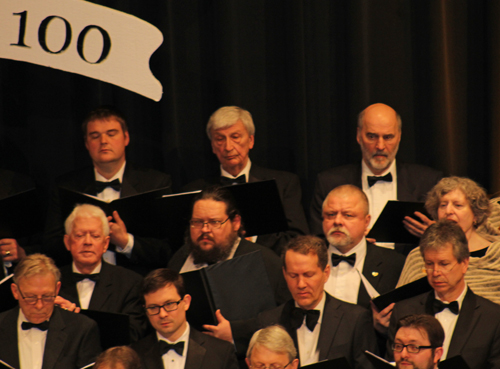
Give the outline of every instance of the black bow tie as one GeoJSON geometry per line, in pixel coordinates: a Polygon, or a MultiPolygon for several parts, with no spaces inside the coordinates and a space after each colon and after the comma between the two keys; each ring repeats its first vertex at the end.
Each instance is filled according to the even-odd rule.
{"type": "Polygon", "coordinates": [[[47,331],[49,327],[49,321],[44,321],[44,322],[37,324],[29,322],[22,322],[21,327],[24,330],[28,330],[34,328],[38,329],[42,331],[47,331]]]}
{"type": "Polygon", "coordinates": [[[312,332],[316,325],[319,318],[320,312],[319,310],[306,310],[296,307],[295,306],[292,310],[291,322],[293,329],[299,329],[302,325],[305,315],[306,319],[306,325],[308,329],[312,332]]]}
{"type": "Polygon", "coordinates": [[[246,183],[246,177],[244,174],[236,178],[232,178],[221,176],[220,181],[220,182],[223,186],[227,186],[237,184],[242,184],[246,183]]]}
{"type": "Polygon", "coordinates": [[[454,314],[457,315],[459,314],[459,305],[457,301],[454,301],[448,304],[436,299],[435,299],[433,303],[433,308],[434,314],[436,314],[442,311],[447,308],[454,314]]]}
{"type": "Polygon", "coordinates": [[[338,266],[341,261],[344,261],[354,267],[356,259],[356,254],[354,253],[348,256],[335,254],[336,253],[332,253],[331,256],[332,266],[334,267],[338,266]]]}
{"type": "Polygon", "coordinates": [[[73,273],[73,278],[76,282],[80,282],[84,280],[84,279],[88,279],[93,281],[96,282],[99,280],[99,273],[89,274],[85,274],[73,273]]]}
{"type": "Polygon", "coordinates": [[[378,181],[392,182],[393,180],[392,175],[393,174],[389,173],[384,176],[367,176],[368,183],[369,187],[371,187],[378,181]]]}
{"type": "Polygon", "coordinates": [[[160,348],[160,352],[161,356],[162,356],[168,352],[168,351],[173,350],[182,357],[185,342],[183,341],[178,342],[174,344],[171,344],[163,340],[159,340],[160,348]]]}
{"type": "Polygon", "coordinates": [[[119,179],[115,179],[115,180],[108,182],[95,181],[95,188],[96,194],[98,194],[105,190],[108,187],[110,187],[116,191],[120,191],[122,185],[121,184],[119,179]]]}

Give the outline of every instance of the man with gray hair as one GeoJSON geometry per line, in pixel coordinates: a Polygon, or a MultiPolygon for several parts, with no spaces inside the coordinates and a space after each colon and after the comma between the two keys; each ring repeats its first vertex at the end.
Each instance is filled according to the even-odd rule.
{"type": "Polygon", "coordinates": [[[64,310],[55,305],[55,300],[61,286],[60,273],[52,260],[43,254],[34,254],[24,258],[16,267],[11,288],[14,297],[20,306],[0,314],[0,360],[14,368],[27,369],[37,369],[46,368],[57,369],[80,368],[93,363],[100,351],[98,327],[95,322],[85,316],[64,310]]]}
{"type": "Polygon", "coordinates": [[[139,288],[143,278],[138,274],[125,268],[107,263],[101,258],[109,246],[109,225],[105,213],[98,207],[87,204],[77,205],[66,220],[64,242],[72,257],[72,264],[61,268],[62,284],[60,293],[62,297],[74,303],[81,308],[106,312],[125,314],[129,316],[130,326],[130,338],[132,342],[142,338],[147,328],[146,318],[141,305],[139,288]]]}
{"type": "Polygon", "coordinates": [[[249,368],[260,368],[264,367],[276,369],[282,369],[286,367],[290,369],[297,369],[299,362],[297,358],[297,352],[292,339],[285,329],[281,326],[277,325],[274,325],[261,329],[254,333],[250,341],[245,360],[249,368]]]}
{"type": "Polygon", "coordinates": [[[271,248],[279,254],[288,240],[297,235],[308,233],[308,226],[301,203],[301,188],[298,176],[288,172],[268,169],[253,164],[249,157],[249,152],[254,146],[255,127],[250,113],[246,110],[236,106],[226,106],[220,108],[212,114],[207,125],[206,131],[211,142],[212,150],[220,162],[220,171],[217,175],[197,180],[185,186],[182,190],[189,191],[203,189],[216,184],[229,185],[275,179],[288,223],[289,231],[280,233],[258,236],[258,243],[271,248]]]}

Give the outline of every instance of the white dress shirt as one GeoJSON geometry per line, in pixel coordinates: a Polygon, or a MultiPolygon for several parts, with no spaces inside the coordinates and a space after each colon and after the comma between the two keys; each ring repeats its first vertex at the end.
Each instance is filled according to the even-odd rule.
{"type": "Polygon", "coordinates": [[[34,328],[27,330],[23,330],[21,327],[22,322],[28,322],[21,309],[20,308],[17,325],[20,369],[42,369],[44,350],[48,331],[44,331],[34,328]]]}
{"type": "Polygon", "coordinates": [[[173,342],[163,337],[160,333],[156,332],[158,340],[159,341],[163,340],[170,344],[174,344],[179,342],[184,341],[184,346],[183,353],[184,354],[180,355],[173,350],[170,350],[162,356],[162,359],[164,368],[173,369],[184,369],[186,361],[188,349],[190,329],[189,323],[187,323],[186,329],[182,335],[179,339],[173,342]]]}
{"type": "MultiPolygon", "coordinates": [[[[322,298],[318,304],[313,310],[320,310],[320,313],[317,324],[312,332],[308,329],[305,323],[306,317],[304,317],[304,320],[300,328],[297,329],[297,339],[299,351],[300,361],[301,366],[308,365],[319,361],[319,350],[317,346],[320,333],[326,297],[324,292],[322,298]]],[[[294,306],[299,307],[296,302],[294,306]]]]}
{"type": "MultiPolygon", "coordinates": [[[[187,258],[180,271],[180,273],[183,273],[204,268],[208,266],[208,264],[206,263],[195,264],[194,261],[192,254],[190,253],[187,258]]],[[[241,239],[241,238],[238,237],[235,242],[233,246],[229,255],[226,260],[229,260],[233,258],[241,239]]],[[[220,260],[223,261],[225,260],[220,260]]]]}
{"type": "MultiPolygon", "coordinates": [[[[95,282],[87,278],[83,280],[76,283],[79,299],[81,309],[88,309],[91,299],[96,282],[95,282]]],[[[102,266],[101,262],[90,274],[100,273],[102,266]]],[[[72,268],[73,273],[82,274],[76,267],[73,261],[72,268]]]]}

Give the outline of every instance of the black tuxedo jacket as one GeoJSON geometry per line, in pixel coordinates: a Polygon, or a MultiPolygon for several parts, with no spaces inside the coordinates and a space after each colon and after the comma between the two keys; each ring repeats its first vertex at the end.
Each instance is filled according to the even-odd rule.
{"type": "MultiPolygon", "coordinates": [[[[147,328],[147,323],[141,301],[140,290],[140,285],[142,281],[142,277],[138,274],[122,267],[112,265],[103,261],[99,279],[96,283],[94,289],[89,306],[89,310],[94,310],[106,312],[126,314],[129,315],[131,342],[135,342],[143,337],[147,328]]],[[[72,276],[72,265],[67,265],[61,269],[61,283],[60,296],[80,306],[79,298],[76,283],[72,276]]]]}
{"type": "MultiPolygon", "coordinates": [[[[452,337],[447,356],[447,359],[460,354],[471,369],[500,368],[500,306],[473,293],[469,288],[466,293],[452,337]]],[[[421,295],[396,303],[391,318],[389,329],[389,337],[388,344],[393,342],[396,332],[397,322],[403,317],[412,314],[424,314],[433,315],[432,304],[434,297],[434,290],[421,295]]],[[[387,349],[387,353],[392,357],[392,350],[387,349]]]]}
{"type": "MultiPolygon", "coordinates": [[[[242,239],[235,252],[234,257],[236,257],[256,251],[260,251],[262,254],[265,266],[271,286],[273,289],[277,305],[279,305],[289,300],[291,296],[282,272],[282,263],[280,258],[274,253],[264,246],[242,239]]],[[[189,248],[187,245],[183,245],[172,257],[168,265],[168,268],[178,271],[180,271],[186,260],[189,255],[189,248]]]]}
{"type": "MultiPolygon", "coordinates": [[[[237,369],[238,367],[233,345],[228,342],[203,334],[191,327],[190,332],[188,348],[185,366],[185,369],[237,369]]],[[[141,360],[143,369],[164,369],[162,358],[160,354],[160,346],[155,332],[142,340],[132,345],[132,347],[138,354],[141,360]]]]}
{"type": "MultiPolygon", "coordinates": [[[[94,168],[88,167],[81,170],[64,175],[57,180],[57,185],[52,192],[46,223],[43,252],[55,260],[56,264],[60,267],[71,263],[71,256],[64,246],[63,239],[64,232],[63,225],[65,220],[61,212],[58,189],[60,187],[88,194],[95,195],[94,185],[95,181],[94,168]]],[[[134,246],[130,260],[124,255],[116,253],[117,264],[133,270],[143,275],[154,269],[162,267],[170,257],[171,251],[166,241],[150,238],[134,237],[134,246]],[[149,252],[152,248],[154,256],[161,255],[161,259],[150,256],[149,252]]],[[[127,162],[124,173],[121,194],[122,198],[153,190],[171,186],[170,176],[160,172],[150,169],[141,168],[127,162]]],[[[170,189],[165,193],[171,193],[170,189]]]]}
{"type": "MultiPolygon", "coordinates": [[[[368,350],[375,353],[378,352],[375,334],[373,328],[371,315],[369,311],[361,307],[341,301],[327,294],[326,295],[324,313],[321,325],[321,329],[317,346],[319,350],[319,360],[329,360],[342,357],[346,357],[353,369],[364,369],[373,367],[367,359],[363,351],[368,350]]],[[[295,305],[294,299],[272,310],[259,314],[254,330],[276,324],[282,325],[290,335],[294,341],[295,345],[298,350],[297,337],[297,331],[292,328],[290,320],[291,312],[295,305]]]]}
{"type": "MultiPolygon", "coordinates": [[[[279,255],[282,249],[291,238],[299,234],[303,235],[309,233],[308,225],[301,202],[301,188],[299,179],[297,175],[284,171],[273,170],[260,167],[252,163],[250,171],[250,175],[249,182],[256,182],[275,178],[289,227],[288,231],[275,234],[261,235],[257,240],[259,244],[271,248],[279,255]]],[[[220,174],[218,175],[197,180],[183,187],[183,191],[191,191],[203,189],[213,185],[220,184],[220,174]]]]}
{"type": "MultiPolygon", "coordinates": [[[[322,222],[322,205],[325,198],[331,190],[341,185],[350,184],[362,188],[361,176],[362,172],[361,162],[357,164],[350,164],[326,170],[318,174],[313,197],[310,207],[310,227],[312,234],[319,235],[323,235],[322,222]]],[[[435,170],[421,165],[396,162],[397,180],[397,198],[401,201],[424,201],[427,193],[444,175],[440,172],[435,170]]]]}
{"type": "MultiPolygon", "coordinates": [[[[66,311],[59,308],[55,307],[50,320],[45,346],[42,369],[78,369],[86,365],[93,363],[101,351],[99,340],[99,335],[96,323],[92,320],[82,315],[66,311]]],[[[13,309],[0,314],[0,359],[4,361],[15,368],[20,368],[19,358],[17,326],[19,311],[19,307],[13,309]]]]}

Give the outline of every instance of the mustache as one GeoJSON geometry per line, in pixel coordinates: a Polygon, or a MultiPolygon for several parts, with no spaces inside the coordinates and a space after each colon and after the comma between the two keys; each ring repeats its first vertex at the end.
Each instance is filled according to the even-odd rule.
{"type": "Polygon", "coordinates": [[[197,241],[208,240],[212,242],[215,242],[214,238],[208,234],[203,234],[198,237],[197,241]]]}
{"type": "Polygon", "coordinates": [[[333,226],[328,232],[327,236],[331,236],[334,232],[340,232],[347,235],[349,234],[347,230],[347,229],[343,228],[345,227],[339,226],[333,226]]]}
{"type": "Polygon", "coordinates": [[[376,151],[372,156],[372,157],[379,156],[383,156],[388,157],[388,154],[384,151],[376,151]]]}

